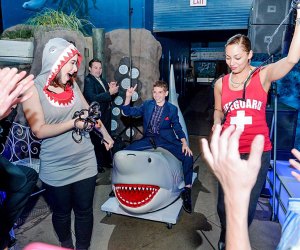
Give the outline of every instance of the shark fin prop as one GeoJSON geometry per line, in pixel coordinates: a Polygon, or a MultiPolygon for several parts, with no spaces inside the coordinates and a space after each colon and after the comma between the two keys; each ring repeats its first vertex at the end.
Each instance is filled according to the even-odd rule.
{"type": "Polygon", "coordinates": [[[186,136],[187,142],[189,146],[188,132],[187,134],[187,131],[186,124],[179,106],[178,101],[178,95],[176,92],[175,80],[174,73],[173,64],[171,64],[169,80],[169,98],[168,100],[171,104],[175,105],[178,109],[178,111],[179,121],[186,136]]]}

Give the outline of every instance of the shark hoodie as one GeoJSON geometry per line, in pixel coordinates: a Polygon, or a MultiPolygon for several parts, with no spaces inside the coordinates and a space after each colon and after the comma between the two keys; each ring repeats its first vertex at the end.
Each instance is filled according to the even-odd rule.
{"type": "MultiPolygon", "coordinates": [[[[75,112],[85,108],[80,96],[80,90],[75,80],[71,86],[67,84],[64,91],[58,94],[51,91],[47,88],[68,61],[76,55],[78,55],[77,67],[79,68],[82,58],[76,47],[72,44],[61,38],[53,38],[48,41],[43,51],[42,62],[42,68],[40,73],[35,80],[35,84],[43,110],[45,122],[47,124],[57,124],[71,120],[75,112]]],[[[44,139],[41,144],[40,157],[41,162],[40,169],[40,179],[48,185],[57,186],[62,186],[97,175],[97,167],[94,149],[87,132],[80,143],[76,143],[72,137],[72,129],[62,134],[44,139]]]]}

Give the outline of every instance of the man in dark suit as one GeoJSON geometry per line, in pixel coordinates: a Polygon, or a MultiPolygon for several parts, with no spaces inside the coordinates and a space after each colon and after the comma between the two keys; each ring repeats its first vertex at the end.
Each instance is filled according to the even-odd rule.
{"type": "Polygon", "coordinates": [[[126,98],[122,110],[124,115],[129,116],[138,117],[143,116],[143,131],[144,137],[141,139],[134,142],[125,149],[128,150],[143,150],[155,147],[161,147],[169,151],[178,159],[182,162],[185,185],[185,187],[181,195],[183,202],[183,207],[186,212],[192,213],[191,194],[193,167],[193,159],[192,152],[187,144],[186,136],[179,122],[178,111],[177,107],[165,100],[168,95],[168,85],[163,81],[155,81],[153,88],[153,100],[146,100],[141,106],[135,107],[130,107],[131,98],[137,86],[129,88],[126,93],[126,98]]]}
{"type": "MultiPolygon", "coordinates": [[[[85,77],[84,86],[84,95],[89,104],[95,101],[100,104],[101,120],[105,127],[110,134],[111,131],[111,104],[112,98],[118,91],[118,87],[116,82],[111,82],[108,84],[106,80],[102,78],[102,62],[97,59],[92,59],[89,63],[89,74],[85,77]]],[[[112,161],[111,153],[105,149],[105,145],[101,143],[101,139],[96,135],[90,132],[91,140],[94,146],[96,156],[98,168],[98,172],[102,173],[105,171],[103,167],[111,167],[112,161]]]]}

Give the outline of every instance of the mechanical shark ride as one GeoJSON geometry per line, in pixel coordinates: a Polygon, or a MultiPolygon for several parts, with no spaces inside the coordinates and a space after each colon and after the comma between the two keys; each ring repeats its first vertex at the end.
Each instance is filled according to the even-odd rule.
{"type": "MultiPolygon", "coordinates": [[[[102,211],[106,211],[108,215],[115,213],[146,219],[164,222],[168,223],[168,228],[171,228],[172,224],[176,224],[177,218],[182,206],[182,200],[179,199],[181,191],[185,186],[182,168],[182,163],[172,154],[168,151],[162,148],[156,148],[142,151],[124,150],[117,152],[114,156],[112,174],[112,187],[116,196],[110,199],[100,207],[102,211]]],[[[169,94],[169,102],[177,106],[180,123],[187,137],[187,129],[182,114],[178,105],[173,66],[171,65],[170,73],[169,94]]],[[[194,174],[193,179],[196,179],[196,174],[194,174]]]]}
{"type": "Polygon", "coordinates": [[[162,148],[158,148],[151,150],[139,151],[123,150],[116,153],[114,157],[114,161],[112,173],[112,187],[120,206],[130,213],[146,213],[156,211],[169,205],[179,198],[181,190],[185,185],[184,182],[181,162],[173,155],[168,151],[162,148]]]}

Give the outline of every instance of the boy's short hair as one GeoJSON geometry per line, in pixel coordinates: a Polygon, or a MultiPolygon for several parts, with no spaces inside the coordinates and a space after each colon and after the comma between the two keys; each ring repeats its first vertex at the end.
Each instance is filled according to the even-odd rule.
{"type": "Polygon", "coordinates": [[[156,87],[160,87],[164,89],[164,91],[168,91],[168,85],[165,81],[159,80],[155,82],[153,86],[153,88],[156,87]]]}

